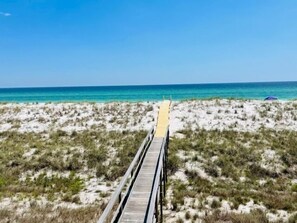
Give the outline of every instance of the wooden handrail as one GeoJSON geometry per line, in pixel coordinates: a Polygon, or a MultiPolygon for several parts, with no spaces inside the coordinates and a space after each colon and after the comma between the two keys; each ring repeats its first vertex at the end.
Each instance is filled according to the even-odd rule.
{"type": "Polygon", "coordinates": [[[155,174],[154,179],[153,187],[151,192],[150,201],[147,211],[146,216],[146,223],[151,223],[155,222],[154,217],[155,219],[157,213],[155,213],[156,211],[156,202],[158,198],[158,191],[163,189],[161,188],[160,187],[160,182],[162,177],[162,171],[164,164],[164,157],[166,161],[166,157],[167,153],[166,151],[168,144],[169,133],[169,129],[167,126],[166,135],[166,136],[163,141],[161,149],[155,174]]]}
{"type": "Polygon", "coordinates": [[[104,223],[108,221],[111,217],[111,214],[113,214],[112,222],[117,219],[118,213],[122,212],[123,204],[127,199],[128,194],[129,195],[130,190],[133,185],[135,179],[134,179],[138,172],[142,162],[145,154],[153,138],[155,130],[153,126],[149,131],[146,137],[139,148],[134,158],[125,174],[116,190],[113,194],[109,202],[104,211],[97,222],[98,223],[104,223]],[[127,183],[130,178],[130,183],[126,189],[125,194],[122,199],[122,191],[124,190],[127,183]],[[115,208],[116,203],[118,206],[114,212],[113,211],[115,208]]]}

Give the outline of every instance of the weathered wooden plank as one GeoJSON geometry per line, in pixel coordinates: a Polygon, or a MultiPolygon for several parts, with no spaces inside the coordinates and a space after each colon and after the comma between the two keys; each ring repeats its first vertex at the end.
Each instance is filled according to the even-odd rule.
{"type": "Polygon", "coordinates": [[[120,219],[120,222],[131,222],[129,223],[138,222],[144,222],[144,220],[150,197],[150,193],[153,185],[154,175],[156,168],[163,140],[160,140],[160,138],[154,139],[147,153],[131,193],[129,197],[126,205],[123,211],[123,213],[120,219]],[[152,149],[155,152],[151,152],[152,149]]]}

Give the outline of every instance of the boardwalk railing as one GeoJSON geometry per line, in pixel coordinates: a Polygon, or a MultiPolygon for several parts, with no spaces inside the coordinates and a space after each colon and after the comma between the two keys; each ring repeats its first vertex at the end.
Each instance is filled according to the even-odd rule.
{"type": "Polygon", "coordinates": [[[164,138],[160,153],[158,160],[158,162],[155,173],[153,187],[151,193],[150,201],[147,212],[145,222],[149,223],[158,222],[163,222],[163,201],[166,194],[167,171],[168,157],[169,132],[169,130],[167,127],[166,133],[166,137],[164,138]]]}
{"type": "Polygon", "coordinates": [[[97,223],[116,222],[118,221],[121,215],[123,208],[124,208],[136,178],[141,166],[146,153],[152,141],[155,131],[154,126],[148,133],[146,137],[141,145],[138,150],[133,160],[121,181],[118,187],[112,196],[109,202],[104,211],[100,217],[97,223]]]}

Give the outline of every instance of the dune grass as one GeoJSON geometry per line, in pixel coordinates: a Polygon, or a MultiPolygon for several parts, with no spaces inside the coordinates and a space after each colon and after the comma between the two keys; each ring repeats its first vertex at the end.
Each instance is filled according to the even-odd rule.
{"type": "Polygon", "coordinates": [[[10,209],[1,209],[0,214],[0,219],[13,219],[17,222],[88,222],[92,215],[97,216],[100,211],[99,207],[105,204],[108,194],[98,191],[97,196],[98,202],[86,205],[80,205],[79,193],[84,191],[86,182],[90,179],[97,178],[107,186],[113,185],[114,181],[118,181],[124,174],[146,134],[145,130],[136,132],[128,131],[97,131],[93,130],[68,133],[59,130],[50,132],[46,134],[35,133],[5,132],[0,133],[0,199],[5,198],[9,198],[16,199],[20,201],[27,199],[34,202],[45,196],[49,204],[41,207],[40,205],[32,206],[21,215],[13,215],[14,211],[10,209]],[[80,208],[63,208],[56,210],[54,205],[60,202],[65,202],[69,204],[78,204],[80,208]],[[44,213],[49,212],[48,218],[43,221],[41,216],[37,211],[44,213]],[[86,216],[89,211],[91,216],[86,216]],[[47,205],[53,205],[50,209],[47,205]],[[82,217],[74,217],[82,214],[82,217]],[[98,206],[95,210],[94,205],[98,206]]]}
{"type": "MultiPolygon", "coordinates": [[[[297,132],[289,131],[278,131],[263,129],[256,132],[220,131],[215,130],[211,131],[207,131],[202,129],[198,129],[194,131],[188,130],[178,132],[184,137],[173,137],[170,142],[169,165],[171,177],[170,184],[173,191],[173,197],[170,202],[171,204],[171,210],[176,211],[192,208],[198,210],[215,210],[221,207],[221,201],[226,200],[230,205],[232,210],[238,209],[239,205],[243,205],[252,200],[256,204],[265,206],[269,212],[275,213],[278,210],[284,210],[291,214],[297,210],[297,201],[296,184],[292,184],[292,180],[297,178],[297,151],[296,147],[297,143],[297,132]],[[183,172],[186,177],[187,181],[177,179],[174,175],[177,171],[183,172]],[[185,198],[190,198],[194,201],[191,206],[185,206],[185,198]],[[210,196],[217,198],[210,205],[206,198],[210,196]],[[272,157],[265,157],[266,151],[272,151],[272,157]],[[194,202],[196,199],[198,202],[198,207],[194,202]],[[201,171],[206,174],[201,174],[201,171]]],[[[257,220],[251,221],[247,221],[248,217],[231,214],[221,218],[234,222],[257,222],[257,220]]],[[[216,219],[221,215],[217,215],[205,219],[206,222],[211,222],[216,219]]]]}
{"type": "Polygon", "coordinates": [[[23,215],[16,215],[15,212],[17,210],[4,209],[0,209],[0,223],[12,222],[33,223],[39,223],[41,222],[46,223],[50,223],[54,222],[59,223],[95,223],[99,217],[101,213],[102,207],[98,205],[91,205],[91,206],[74,209],[68,208],[55,208],[50,205],[49,206],[43,207],[34,206],[30,207],[30,212],[26,213],[23,215]]]}

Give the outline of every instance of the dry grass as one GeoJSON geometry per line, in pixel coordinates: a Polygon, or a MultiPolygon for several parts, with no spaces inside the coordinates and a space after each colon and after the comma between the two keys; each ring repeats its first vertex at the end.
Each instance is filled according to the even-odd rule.
{"type": "Polygon", "coordinates": [[[249,214],[241,214],[227,213],[223,214],[217,211],[216,212],[208,216],[203,219],[205,223],[221,223],[225,222],[240,223],[267,223],[269,222],[266,217],[264,212],[258,211],[254,211],[249,214]]]}
{"type": "Polygon", "coordinates": [[[89,223],[96,222],[99,216],[102,211],[102,207],[98,206],[91,206],[83,208],[72,209],[66,208],[59,208],[55,209],[50,206],[42,208],[43,207],[31,207],[29,211],[20,216],[15,214],[15,210],[0,210],[0,223],[18,222],[27,223],[41,223],[39,222],[48,223],[89,223]]]}

